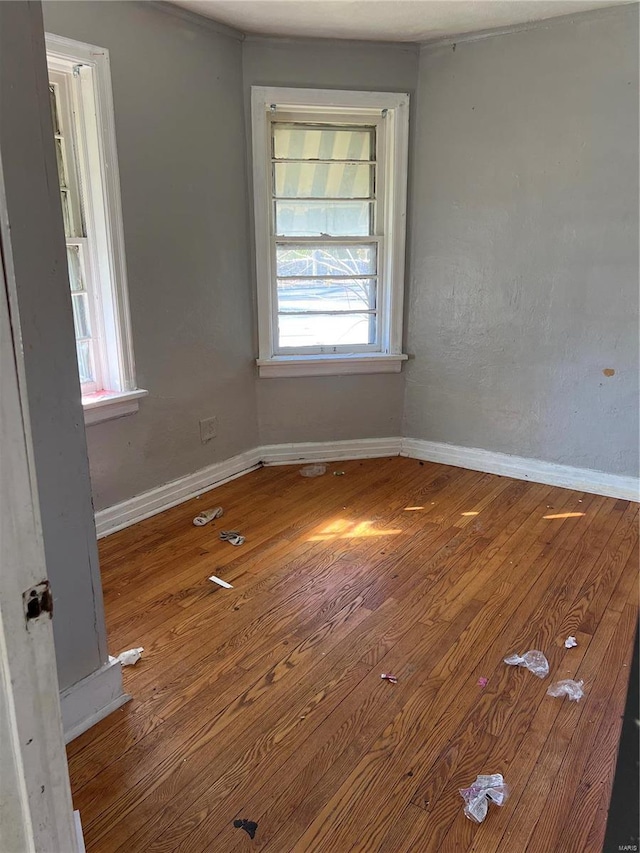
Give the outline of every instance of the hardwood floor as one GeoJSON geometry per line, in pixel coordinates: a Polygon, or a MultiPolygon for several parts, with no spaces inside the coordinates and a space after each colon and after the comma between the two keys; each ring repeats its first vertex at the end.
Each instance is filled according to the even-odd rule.
{"type": "Polygon", "coordinates": [[[302,479],[297,467],[261,469],[100,542],[103,582],[111,654],[139,645],[146,648],[141,662],[124,670],[125,687],[134,700],[68,746],[75,807],[80,809],[88,853],[306,851],[534,853],[601,851],[637,621],[638,533],[637,504],[413,460],[394,458],[331,464],[322,478],[302,479]],[[459,790],[481,773],[502,772],[512,792],[502,809],[492,804],[483,825],[464,818],[459,790]],[[545,681],[502,661],[509,652],[543,649],[552,669],[545,681]],[[585,698],[578,703],[545,695],[551,681],[574,677],[585,681],[585,698]],[[201,529],[190,523],[199,510],[216,505],[225,507],[225,517],[201,529]],[[247,543],[236,548],[218,540],[219,529],[242,531],[247,543]],[[232,821],[244,818],[258,822],[254,841],[232,821]],[[213,573],[234,585],[229,591],[206,580],[213,573]],[[396,686],[380,679],[382,671],[398,676],[396,686]],[[572,633],[579,645],[567,651],[563,641],[572,633]]]}

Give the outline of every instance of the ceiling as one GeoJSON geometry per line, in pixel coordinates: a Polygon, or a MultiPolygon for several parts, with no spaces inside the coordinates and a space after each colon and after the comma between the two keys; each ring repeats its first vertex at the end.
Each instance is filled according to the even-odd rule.
{"type": "Polygon", "coordinates": [[[422,42],[445,37],[517,25],[609,6],[622,5],[623,0],[173,0],[174,4],[247,33],[284,36],[415,42],[422,42]]]}

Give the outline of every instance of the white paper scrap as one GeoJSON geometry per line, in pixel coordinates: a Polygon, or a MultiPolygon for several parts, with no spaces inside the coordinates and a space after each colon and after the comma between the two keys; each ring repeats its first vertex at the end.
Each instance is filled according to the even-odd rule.
{"type": "Polygon", "coordinates": [[[209,580],[220,585],[221,586],[228,589],[232,589],[234,587],[227,582],[219,578],[214,575],[209,577],[209,580]]]}
{"type": "Polygon", "coordinates": [[[138,647],[126,651],[117,656],[116,660],[119,661],[122,666],[134,665],[139,660],[144,649],[143,647],[138,647]]]}

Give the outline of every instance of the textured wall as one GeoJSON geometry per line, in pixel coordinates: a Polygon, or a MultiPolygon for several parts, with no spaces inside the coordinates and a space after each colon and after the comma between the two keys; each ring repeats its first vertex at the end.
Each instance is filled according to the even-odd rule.
{"type": "Polygon", "coordinates": [[[589,13],[516,33],[423,50],[419,60],[414,46],[250,38],[243,43],[143,3],[45,2],[46,29],[110,48],[111,54],[134,339],[140,384],[151,391],[137,415],[87,429],[96,508],[108,506],[257,444],[383,436],[398,434],[484,448],[618,473],[632,473],[637,463],[636,367],[637,295],[637,52],[634,7],[589,13]],[[412,162],[409,183],[409,253],[406,346],[412,359],[400,375],[256,380],[251,205],[246,196],[248,164],[242,149],[252,84],[409,91],[412,96],[412,162]],[[219,438],[204,447],[199,442],[198,419],[215,414],[220,418],[219,438]],[[401,423],[407,377],[404,429],[401,423]]]}
{"type": "MultiPolygon", "coordinates": [[[[389,375],[263,379],[256,380],[259,427],[261,443],[333,440],[391,436],[400,434],[404,381],[404,373],[389,375]]],[[[243,60],[247,127],[250,115],[250,85],[265,85],[409,92],[415,100],[418,57],[416,47],[408,45],[380,45],[352,42],[250,38],[243,43],[243,60]]]]}
{"type": "Polygon", "coordinates": [[[87,432],[95,506],[98,510],[257,445],[257,424],[255,410],[253,329],[240,42],[204,25],[165,12],[150,3],[98,2],[45,2],[45,30],[107,48],[110,52],[133,335],[139,386],[150,390],[136,415],[87,427],[87,432]],[[204,446],[200,442],[199,419],[218,415],[218,437],[204,446]]]}
{"type": "Polygon", "coordinates": [[[408,304],[408,353],[404,435],[476,447],[630,476],[638,471],[638,8],[628,6],[557,21],[523,32],[422,50],[420,61],[418,119],[415,136],[410,289],[408,304]]]}

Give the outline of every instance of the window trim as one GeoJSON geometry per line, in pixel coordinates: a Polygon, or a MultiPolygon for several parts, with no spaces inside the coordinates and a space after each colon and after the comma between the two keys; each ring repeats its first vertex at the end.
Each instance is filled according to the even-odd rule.
{"type": "Polygon", "coordinates": [[[405,93],[310,89],[251,86],[253,180],[259,355],[257,362],[260,377],[400,371],[403,359],[402,347],[408,154],[409,95],[405,93]],[[381,346],[378,351],[299,354],[276,354],[274,319],[275,313],[274,271],[272,267],[271,236],[271,143],[268,113],[270,104],[300,109],[302,115],[342,112],[349,115],[361,115],[364,119],[375,110],[387,110],[384,155],[384,170],[386,181],[383,239],[387,247],[383,254],[384,268],[379,270],[384,285],[379,296],[383,305],[380,333],[381,346]]]}
{"type": "Polygon", "coordinates": [[[86,398],[83,403],[85,425],[90,425],[104,421],[119,418],[137,412],[139,407],[139,400],[148,394],[146,390],[137,389],[133,391],[112,393],[106,392],[98,393],[86,398]]]}
{"type": "Polygon", "coordinates": [[[87,230],[94,235],[90,243],[100,244],[100,249],[87,252],[89,264],[101,268],[95,296],[101,308],[97,332],[101,352],[102,384],[108,388],[83,398],[86,424],[121,416],[123,403],[127,401],[130,411],[137,410],[139,398],[148,392],[137,388],[128,293],[121,198],[109,53],[107,49],[46,32],[45,39],[48,65],[68,73],[70,63],[76,66],[81,83],[82,95],[74,104],[80,122],[87,130],[86,137],[78,142],[83,149],[78,158],[82,181],[88,181],[85,168],[100,170],[100,193],[95,192],[95,181],[91,189],[91,202],[85,211],[87,230]],[[90,119],[95,113],[95,123],[90,119]]]}

